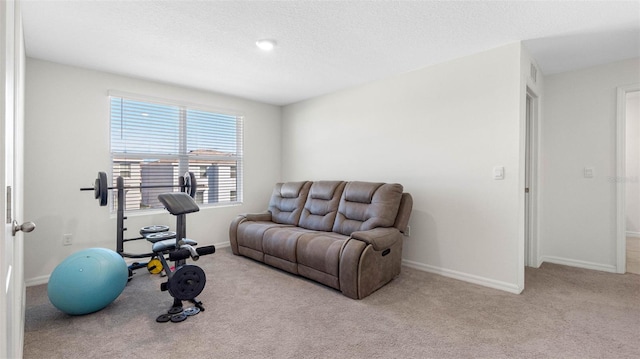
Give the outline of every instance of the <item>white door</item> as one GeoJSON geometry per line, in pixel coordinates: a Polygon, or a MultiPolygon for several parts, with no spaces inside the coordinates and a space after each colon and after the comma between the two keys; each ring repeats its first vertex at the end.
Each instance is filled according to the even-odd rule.
{"type": "MultiPolygon", "coordinates": [[[[22,232],[22,225],[14,226],[23,219],[22,198],[23,128],[24,90],[24,53],[21,18],[19,14],[19,3],[12,1],[1,1],[0,6],[0,81],[0,137],[2,141],[0,148],[0,178],[2,218],[4,228],[0,235],[0,326],[2,334],[0,340],[0,357],[17,358],[22,356],[22,351],[24,320],[24,288],[22,232]]],[[[30,224],[23,227],[29,232],[30,224]]]]}

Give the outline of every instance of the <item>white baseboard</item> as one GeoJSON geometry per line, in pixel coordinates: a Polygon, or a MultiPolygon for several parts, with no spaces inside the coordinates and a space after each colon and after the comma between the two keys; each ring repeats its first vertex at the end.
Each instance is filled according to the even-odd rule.
{"type": "Polygon", "coordinates": [[[617,273],[617,270],[615,265],[604,264],[584,261],[552,256],[542,256],[540,259],[541,262],[546,262],[563,265],[581,268],[602,271],[606,272],[617,273]]]}
{"type": "MultiPolygon", "coordinates": [[[[50,274],[27,279],[25,281],[25,287],[29,287],[48,283],[50,276],[50,274]]],[[[225,241],[227,242],[223,242],[215,244],[216,249],[230,247],[230,241],[225,241]]],[[[131,265],[134,262],[140,261],[140,259],[136,259],[126,258],[125,261],[127,265],[131,265]]]]}
{"type": "Polygon", "coordinates": [[[520,294],[524,288],[520,288],[516,284],[499,281],[492,279],[452,270],[433,266],[418,262],[403,259],[402,264],[408,267],[427,272],[436,274],[455,279],[475,284],[516,294],[520,294]]]}
{"type": "Polygon", "coordinates": [[[223,242],[214,244],[216,248],[216,249],[230,247],[230,242],[228,241],[223,242]]]}
{"type": "Polygon", "coordinates": [[[626,237],[636,238],[640,238],[640,232],[627,231],[626,233],[626,237]]]}
{"type": "Polygon", "coordinates": [[[50,275],[45,275],[41,276],[28,279],[25,280],[25,286],[28,287],[44,284],[47,284],[49,280],[50,275]]]}

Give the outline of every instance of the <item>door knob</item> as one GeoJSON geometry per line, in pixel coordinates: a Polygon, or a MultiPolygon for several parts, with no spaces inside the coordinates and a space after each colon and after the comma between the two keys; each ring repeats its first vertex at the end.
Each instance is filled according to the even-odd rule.
{"type": "Polygon", "coordinates": [[[13,227],[12,231],[13,237],[19,231],[28,232],[26,233],[33,231],[36,227],[36,225],[32,222],[25,222],[21,225],[20,226],[16,220],[14,220],[13,223],[13,227]]]}

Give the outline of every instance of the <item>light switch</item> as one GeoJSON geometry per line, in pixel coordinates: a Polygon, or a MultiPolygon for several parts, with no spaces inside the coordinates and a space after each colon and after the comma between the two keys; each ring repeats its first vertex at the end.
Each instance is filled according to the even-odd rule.
{"type": "Polygon", "coordinates": [[[593,178],[594,176],[594,169],[591,167],[585,167],[584,170],[584,178],[593,178]]]}
{"type": "Polygon", "coordinates": [[[504,178],[504,167],[502,166],[497,166],[493,168],[493,179],[498,180],[503,180],[504,178]]]}

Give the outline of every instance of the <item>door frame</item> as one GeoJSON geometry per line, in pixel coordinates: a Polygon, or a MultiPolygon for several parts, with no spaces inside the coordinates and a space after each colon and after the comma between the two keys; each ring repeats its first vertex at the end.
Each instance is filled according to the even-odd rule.
{"type": "Polygon", "coordinates": [[[616,273],[626,273],[626,197],[625,199],[626,188],[626,98],[627,93],[640,91],[640,83],[617,87],[616,133],[616,175],[615,179],[616,187],[616,264],[616,273]]]}
{"type": "Polygon", "coordinates": [[[526,91],[526,97],[531,99],[529,110],[525,115],[526,136],[525,141],[528,141],[529,147],[529,153],[525,155],[525,187],[528,176],[529,184],[529,191],[528,198],[525,192],[525,211],[525,266],[536,267],[540,267],[539,258],[538,233],[538,198],[539,194],[538,187],[538,165],[539,143],[539,122],[540,99],[534,90],[527,86],[526,91]]]}

